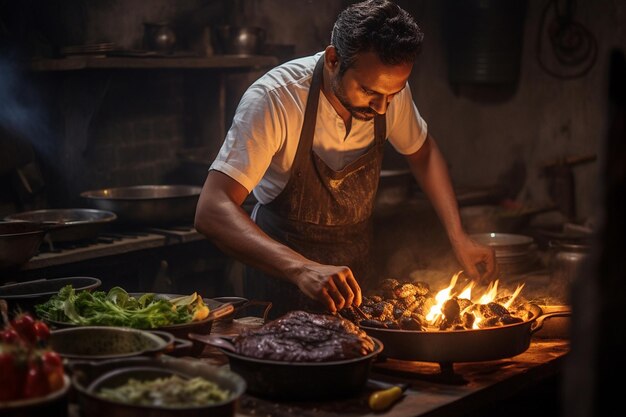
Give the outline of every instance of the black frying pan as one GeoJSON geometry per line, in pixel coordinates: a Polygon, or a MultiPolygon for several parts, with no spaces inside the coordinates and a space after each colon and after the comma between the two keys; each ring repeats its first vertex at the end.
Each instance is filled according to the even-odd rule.
{"type": "Polygon", "coordinates": [[[372,353],[358,358],[325,362],[286,362],[248,357],[235,353],[235,349],[229,338],[224,336],[195,334],[191,333],[187,336],[193,340],[205,343],[218,349],[228,357],[231,370],[240,375],[246,380],[248,393],[256,396],[278,400],[320,400],[349,397],[358,393],[365,387],[370,371],[372,362],[383,351],[383,344],[374,337],[375,347],[372,353]]]}
{"type": "Polygon", "coordinates": [[[537,308],[531,311],[532,317],[526,321],[502,326],[468,330],[420,331],[388,329],[360,326],[370,336],[380,339],[385,346],[383,356],[396,359],[451,364],[457,362],[470,362],[496,360],[515,356],[527,350],[530,345],[532,335],[542,328],[544,320],[553,317],[563,317],[572,315],[569,311],[544,314],[537,308]]]}

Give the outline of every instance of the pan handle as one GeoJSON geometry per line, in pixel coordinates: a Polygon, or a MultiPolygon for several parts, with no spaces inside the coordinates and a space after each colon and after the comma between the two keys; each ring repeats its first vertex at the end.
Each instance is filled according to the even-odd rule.
{"type": "Polygon", "coordinates": [[[235,353],[235,348],[232,342],[223,337],[209,334],[206,335],[204,334],[189,333],[188,336],[189,339],[201,342],[210,346],[229,351],[235,353]]]}
{"type": "Polygon", "coordinates": [[[561,312],[555,312],[549,313],[539,316],[531,326],[530,334],[532,335],[540,330],[543,326],[544,321],[551,318],[556,317],[571,317],[571,311],[563,311],[561,312]]]}
{"type": "Polygon", "coordinates": [[[208,318],[212,320],[216,320],[220,318],[228,315],[234,312],[235,309],[233,303],[225,303],[213,309],[209,312],[208,318]]]}
{"type": "Polygon", "coordinates": [[[160,337],[166,341],[167,345],[165,352],[172,354],[173,353],[183,351],[183,352],[192,347],[193,343],[189,340],[179,338],[175,337],[170,333],[165,331],[155,330],[150,330],[150,332],[160,337]]]}
{"type": "Polygon", "coordinates": [[[246,298],[234,296],[226,296],[222,297],[214,297],[213,300],[229,304],[233,304],[236,313],[246,309],[257,306],[263,308],[262,318],[264,323],[268,321],[268,316],[269,312],[272,307],[272,302],[259,300],[250,300],[246,298]]]}

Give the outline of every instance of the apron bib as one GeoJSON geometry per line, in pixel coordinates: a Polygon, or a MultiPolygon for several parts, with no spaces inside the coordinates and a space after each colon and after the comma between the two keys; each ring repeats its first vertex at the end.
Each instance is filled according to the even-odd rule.
{"type": "MultiPolygon", "coordinates": [[[[372,233],[370,218],[378,185],[386,134],[385,115],[376,115],[374,119],[375,137],[371,147],[361,156],[340,171],[333,170],[312,150],[319,97],[323,80],[323,56],[316,64],[307,101],[302,129],[289,180],[279,195],[271,202],[258,208],[256,220],[257,225],[272,238],[288,246],[309,259],[325,264],[349,266],[360,285],[367,281],[369,250],[372,233]]],[[[291,283],[278,278],[270,276],[247,266],[245,284],[246,296],[253,299],[271,301],[273,305],[269,318],[276,318],[292,310],[324,311],[324,306],[310,299],[291,283]]]]}

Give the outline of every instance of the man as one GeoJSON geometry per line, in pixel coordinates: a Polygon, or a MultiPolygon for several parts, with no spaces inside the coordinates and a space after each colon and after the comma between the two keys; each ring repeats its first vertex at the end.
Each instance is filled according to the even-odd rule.
{"type": "Polygon", "coordinates": [[[332,31],[330,47],[315,55],[290,61],[270,71],[254,83],[243,95],[224,143],[209,172],[198,203],[195,226],[222,250],[247,264],[246,295],[271,301],[274,305],[271,314],[275,317],[294,309],[335,312],[343,308],[361,303],[362,291],[359,283],[367,274],[371,213],[381,167],[384,143],[387,138],[398,152],[405,155],[415,177],[431,201],[444,226],[456,255],[468,275],[478,277],[478,265],[482,265],[488,277],[494,273],[494,251],[472,241],[462,229],[456,201],[445,162],[414,103],[407,82],[424,36],[412,17],[394,3],[386,0],[370,0],[350,6],[340,13],[332,31]],[[250,218],[240,206],[251,191],[259,201],[250,218]]]}

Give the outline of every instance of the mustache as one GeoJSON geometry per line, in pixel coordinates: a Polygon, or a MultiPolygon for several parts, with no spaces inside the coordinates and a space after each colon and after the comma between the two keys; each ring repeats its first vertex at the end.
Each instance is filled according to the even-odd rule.
{"type": "Polygon", "coordinates": [[[370,116],[375,116],[376,114],[371,108],[367,107],[352,107],[351,105],[350,109],[351,111],[361,113],[370,116]]]}

